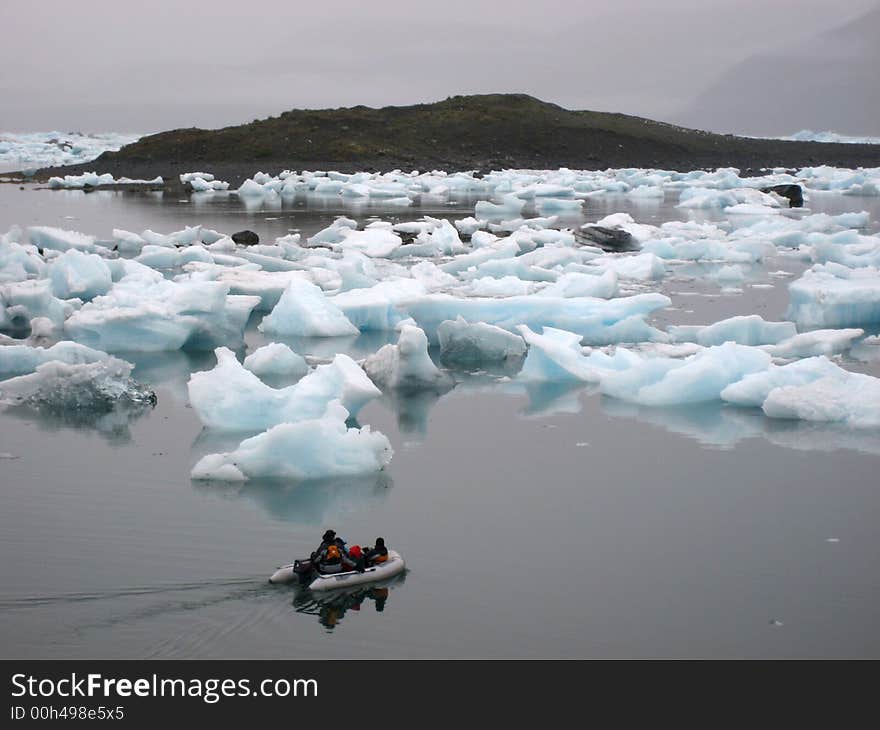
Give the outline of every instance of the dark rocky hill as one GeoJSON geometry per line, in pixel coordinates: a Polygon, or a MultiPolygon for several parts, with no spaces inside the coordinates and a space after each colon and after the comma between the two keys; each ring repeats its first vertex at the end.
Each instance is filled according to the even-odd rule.
{"type": "Polygon", "coordinates": [[[562,166],[587,169],[634,166],[688,169],[733,165],[745,169],[827,163],[843,166],[880,166],[880,146],[823,144],[749,139],[703,132],[622,114],[569,110],[519,93],[452,97],[437,103],[375,109],[363,107],[316,110],[293,110],[251,123],[214,130],[180,129],[151,135],[81,166],[41,171],[38,176],[94,170],[133,177],[174,177],[181,171],[207,170],[235,184],[260,169],[271,172],[287,169],[335,169],[339,171],[409,169],[484,170],[506,168],[556,168],[562,166]]]}

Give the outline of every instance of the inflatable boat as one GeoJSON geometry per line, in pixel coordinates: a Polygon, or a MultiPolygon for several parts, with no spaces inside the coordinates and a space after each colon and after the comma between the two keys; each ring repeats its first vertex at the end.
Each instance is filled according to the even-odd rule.
{"type": "Polygon", "coordinates": [[[405,568],[405,561],[398,552],[388,549],[388,558],[385,562],[366,568],[363,572],[357,571],[350,571],[327,574],[318,573],[311,565],[310,561],[296,561],[291,564],[279,567],[269,578],[269,583],[275,584],[288,583],[296,581],[314,591],[330,590],[350,587],[382,580],[393,577],[403,572],[405,568]]]}

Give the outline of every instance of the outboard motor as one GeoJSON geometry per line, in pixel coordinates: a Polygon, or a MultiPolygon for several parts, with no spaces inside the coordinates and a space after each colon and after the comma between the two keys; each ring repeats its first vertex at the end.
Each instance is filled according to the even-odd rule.
{"type": "Polygon", "coordinates": [[[307,585],[310,581],[315,570],[315,567],[313,563],[309,558],[305,560],[295,560],[293,570],[294,573],[298,578],[300,585],[307,585]]]}

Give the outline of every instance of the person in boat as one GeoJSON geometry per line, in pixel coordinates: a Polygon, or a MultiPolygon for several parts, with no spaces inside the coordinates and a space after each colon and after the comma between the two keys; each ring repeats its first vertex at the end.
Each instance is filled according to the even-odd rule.
{"type": "Polygon", "coordinates": [[[368,567],[385,562],[388,558],[388,551],[385,545],[384,537],[376,537],[375,544],[372,548],[367,548],[363,554],[363,563],[365,567],[368,567]]]}
{"type": "Polygon", "coordinates": [[[315,551],[311,554],[310,558],[315,565],[320,562],[331,545],[335,545],[344,556],[348,557],[348,549],[344,540],[336,535],[335,530],[329,529],[323,535],[321,543],[315,551]]]}
{"type": "Polygon", "coordinates": [[[319,573],[326,574],[341,573],[350,570],[354,567],[354,563],[345,554],[336,543],[331,543],[327,548],[320,553],[314,564],[319,573]]]}

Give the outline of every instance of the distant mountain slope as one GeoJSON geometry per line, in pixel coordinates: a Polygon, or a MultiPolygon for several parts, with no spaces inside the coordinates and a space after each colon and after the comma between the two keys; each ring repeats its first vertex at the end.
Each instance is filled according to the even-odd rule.
{"type": "Polygon", "coordinates": [[[732,68],[676,117],[683,123],[712,130],[750,134],[783,134],[802,129],[827,130],[856,135],[880,135],[880,6],[872,11],[844,25],[808,40],[753,57],[732,68]]]}
{"type": "Polygon", "coordinates": [[[816,163],[880,165],[880,146],[838,145],[749,139],[711,134],[626,115],[584,111],[570,111],[519,93],[452,97],[438,103],[376,109],[361,107],[320,110],[294,110],[248,124],[215,130],[180,129],[147,136],[117,152],[102,155],[87,166],[97,170],[136,177],[171,176],[188,169],[207,169],[233,182],[260,169],[423,169],[553,168],[557,167],[590,168],[651,166],[680,169],[734,165],[742,167],[793,166],[816,163]]]}

